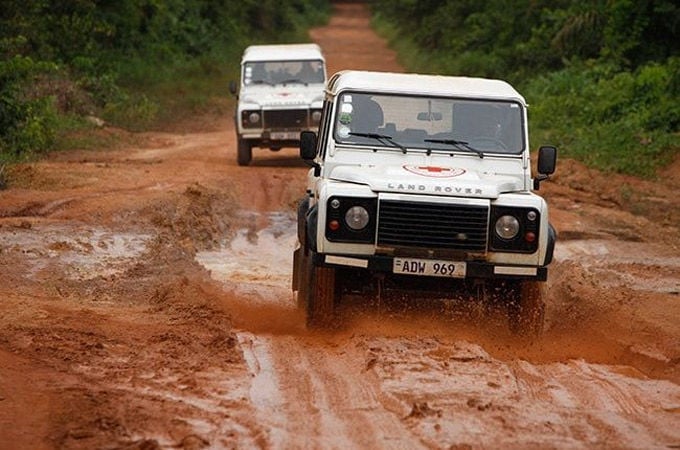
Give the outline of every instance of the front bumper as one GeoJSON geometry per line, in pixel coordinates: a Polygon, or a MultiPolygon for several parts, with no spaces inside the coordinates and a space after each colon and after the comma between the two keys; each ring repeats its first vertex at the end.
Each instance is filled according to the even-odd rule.
{"type": "Polygon", "coordinates": [[[317,131],[319,124],[312,119],[312,109],[306,107],[304,108],[280,109],[247,109],[237,112],[236,118],[237,126],[237,130],[243,139],[256,140],[264,142],[299,142],[299,136],[302,131],[317,131]],[[251,114],[259,115],[260,121],[250,123],[249,118],[251,114]]]}
{"type": "MultiPolygon", "coordinates": [[[[547,281],[548,268],[544,266],[523,266],[503,264],[497,264],[481,261],[465,261],[466,268],[465,275],[462,279],[529,279],[539,281],[547,281]]],[[[376,273],[393,274],[394,257],[390,256],[375,255],[371,256],[362,255],[356,256],[311,253],[315,265],[340,268],[347,268],[364,269],[369,272],[376,273]]],[[[303,251],[297,248],[296,252],[303,251]]],[[[421,275],[411,275],[416,277],[421,275]]],[[[442,277],[449,279],[451,277],[442,277]]]]}

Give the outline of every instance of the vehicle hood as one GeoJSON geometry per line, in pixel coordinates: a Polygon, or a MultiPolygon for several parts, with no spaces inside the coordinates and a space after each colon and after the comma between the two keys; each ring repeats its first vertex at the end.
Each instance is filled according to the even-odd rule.
{"type": "Polygon", "coordinates": [[[495,199],[502,193],[523,191],[522,177],[518,176],[499,175],[494,173],[480,172],[468,168],[414,165],[405,164],[398,166],[336,166],[328,178],[334,180],[361,184],[369,186],[374,192],[386,192],[446,196],[461,196],[477,198],[495,199]]]}
{"type": "Polygon", "coordinates": [[[241,102],[245,103],[258,105],[263,108],[278,108],[292,106],[309,105],[316,102],[321,103],[323,99],[323,84],[316,84],[307,86],[301,85],[279,86],[261,86],[251,87],[242,91],[241,96],[241,102]]]}

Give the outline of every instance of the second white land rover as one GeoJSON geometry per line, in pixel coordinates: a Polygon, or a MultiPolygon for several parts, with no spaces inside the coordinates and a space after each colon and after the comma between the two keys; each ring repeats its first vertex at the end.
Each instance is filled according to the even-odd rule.
{"type": "Polygon", "coordinates": [[[316,130],[319,124],[326,78],[325,59],[318,45],[314,44],[288,44],[284,45],[254,45],[247,48],[242,55],[240,87],[233,80],[230,84],[230,92],[238,98],[235,116],[235,125],[237,137],[237,161],[239,165],[248,165],[252,161],[252,147],[269,148],[276,151],[284,147],[298,147],[300,131],[316,130]]]}
{"type": "Polygon", "coordinates": [[[546,201],[535,192],[542,181],[555,171],[557,148],[550,146],[540,147],[536,174],[532,176],[526,101],[508,82],[490,79],[355,71],[336,73],[328,82],[319,132],[302,132],[300,154],[311,165],[306,192],[298,207],[298,245],[294,253],[293,288],[310,324],[326,322],[332,317],[336,303],[347,293],[377,295],[393,292],[443,298],[456,296],[506,308],[511,330],[534,335],[543,327],[544,309],[541,285],[547,278],[557,236],[550,223],[546,201]]]}

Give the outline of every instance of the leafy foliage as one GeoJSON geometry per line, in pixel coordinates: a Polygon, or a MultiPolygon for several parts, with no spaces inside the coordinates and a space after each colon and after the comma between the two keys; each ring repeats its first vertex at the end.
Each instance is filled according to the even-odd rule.
{"type": "Polygon", "coordinates": [[[575,66],[534,79],[527,87],[528,96],[540,99],[531,110],[534,138],[546,139],[568,149],[568,153],[590,165],[612,171],[648,176],[652,176],[657,166],[668,162],[674,153],[668,150],[678,146],[677,133],[680,126],[680,93],[677,75],[680,68],[680,58],[671,58],[667,64],[650,63],[631,72],[626,71],[609,74],[598,66],[591,67],[575,66]]]}
{"type": "Polygon", "coordinates": [[[237,71],[239,60],[238,56],[245,46],[254,42],[275,42],[304,39],[304,28],[325,19],[329,8],[327,0],[161,0],[68,0],[56,2],[51,0],[3,0],[0,10],[0,157],[6,159],[50,149],[65,119],[72,125],[72,116],[100,115],[114,124],[140,129],[151,126],[158,121],[160,112],[171,110],[179,91],[193,102],[191,86],[182,85],[187,81],[211,77],[212,88],[202,87],[199,98],[216,91],[214,79],[237,71]]]}
{"type": "Polygon", "coordinates": [[[0,61],[0,148],[9,148],[13,149],[13,155],[1,155],[15,157],[30,151],[47,149],[53,143],[57,111],[56,111],[54,95],[38,95],[35,86],[40,84],[39,80],[44,77],[54,76],[58,72],[58,68],[53,64],[42,62],[36,62],[26,57],[16,56],[6,61],[0,61]]]}
{"type": "Polygon", "coordinates": [[[606,170],[652,176],[655,169],[680,149],[678,138],[680,115],[680,52],[679,5],[671,0],[598,0],[594,1],[578,0],[490,0],[483,2],[468,0],[373,0],[375,22],[397,48],[406,65],[415,71],[501,78],[510,81],[523,91],[532,107],[533,141],[537,137],[560,146],[563,152],[606,170]]]}

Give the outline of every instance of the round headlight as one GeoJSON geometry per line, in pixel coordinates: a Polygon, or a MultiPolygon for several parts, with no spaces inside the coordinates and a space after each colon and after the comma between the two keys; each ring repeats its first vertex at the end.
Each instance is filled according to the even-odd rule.
{"type": "Polygon", "coordinates": [[[250,123],[253,124],[257,123],[260,121],[260,117],[259,113],[255,112],[251,112],[248,118],[249,118],[250,123]]]}
{"type": "Polygon", "coordinates": [[[319,111],[313,111],[311,115],[311,118],[314,123],[318,123],[320,121],[321,117],[321,112],[319,111]]]}
{"type": "Polygon", "coordinates": [[[360,230],[364,228],[368,225],[369,219],[369,215],[367,211],[364,207],[360,206],[354,206],[347,211],[345,215],[345,221],[348,227],[356,231],[360,230]]]}
{"type": "Polygon", "coordinates": [[[495,232],[500,238],[509,240],[514,238],[518,234],[519,230],[519,222],[515,216],[509,215],[504,215],[499,218],[496,222],[495,227],[495,232]]]}

